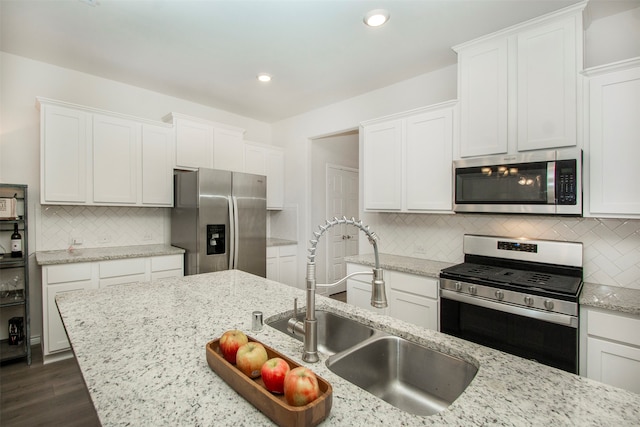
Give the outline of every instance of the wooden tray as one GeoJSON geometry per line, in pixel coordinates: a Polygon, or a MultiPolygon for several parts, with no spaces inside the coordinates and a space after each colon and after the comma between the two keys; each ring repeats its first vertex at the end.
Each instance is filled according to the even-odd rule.
{"type": "MultiPolygon", "coordinates": [[[[316,374],[319,385],[320,393],[317,399],[304,406],[297,407],[289,405],[285,400],[284,395],[274,394],[267,390],[261,377],[254,379],[247,376],[223,358],[219,346],[219,338],[206,344],[206,355],[207,361],[212,370],[218,374],[225,382],[273,421],[280,426],[315,426],[325,419],[329,415],[332,404],[332,386],[325,380],[316,374]]],[[[285,360],[292,369],[301,365],[261,342],[266,350],[268,358],[279,357],[285,360]]],[[[252,337],[248,337],[249,341],[261,343],[252,337]]]]}

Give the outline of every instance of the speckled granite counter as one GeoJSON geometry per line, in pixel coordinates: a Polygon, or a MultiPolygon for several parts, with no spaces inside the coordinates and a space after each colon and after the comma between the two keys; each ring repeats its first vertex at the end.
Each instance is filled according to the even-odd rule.
{"type": "MultiPolygon", "coordinates": [[[[105,289],[68,293],[56,298],[81,371],[103,426],[234,426],[269,425],[270,421],[236,393],[208,367],[205,355],[205,343],[219,337],[226,329],[239,328],[249,332],[252,310],[263,310],[265,320],[286,317],[291,308],[294,296],[304,302],[304,291],[238,271],[226,271],[160,281],[109,287],[105,289]]],[[[334,393],[332,412],[323,425],[338,426],[372,425],[535,426],[636,426],[640,417],[640,395],[625,391],[548,367],[323,297],[318,295],[317,305],[373,325],[435,349],[464,358],[479,367],[478,373],[466,391],[445,411],[429,417],[414,416],[392,406],[335,375],[325,367],[323,355],[320,363],[308,366],[332,384],[334,393]]],[[[250,335],[301,363],[302,343],[269,327],[264,327],[261,332],[250,335]]]]}
{"type": "Polygon", "coordinates": [[[286,239],[276,238],[270,237],[272,238],[267,238],[267,247],[281,246],[290,245],[297,245],[296,241],[286,239]]]}
{"type": "MultiPolygon", "coordinates": [[[[640,315],[640,290],[594,284],[585,282],[579,301],[581,305],[605,309],[629,314],[640,315]]],[[[381,266],[386,269],[438,278],[440,270],[455,264],[387,254],[379,254],[381,266]]],[[[375,266],[373,254],[345,257],[345,261],[370,266],[375,266]]]]}
{"type": "Polygon", "coordinates": [[[580,305],[599,308],[636,315],[640,316],[640,290],[594,284],[590,283],[585,283],[580,297],[580,305]]]}
{"type": "MultiPolygon", "coordinates": [[[[438,278],[440,270],[455,265],[451,263],[415,258],[379,253],[379,261],[382,268],[392,270],[413,274],[431,277],[438,278]]],[[[374,254],[358,255],[345,257],[345,262],[361,264],[369,266],[375,266],[375,261],[374,254]]]]}
{"type": "Polygon", "coordinates": [[[142,245],[118,247],[75,249],[72,251],[65,250],[47,251],[40,251],[36,252],[36,260],[39,265],[48,265],[100,261],[131,258],[181,254],[185,252],[183,249],[164,244],[156,244],[152,245],[142,245]]]}

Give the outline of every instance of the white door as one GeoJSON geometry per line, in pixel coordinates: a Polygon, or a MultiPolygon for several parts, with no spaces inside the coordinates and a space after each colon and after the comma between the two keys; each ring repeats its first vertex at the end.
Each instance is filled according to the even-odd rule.
{"type": "MultiPolygon", "coordinates": [[[[349,219],[358,217],[358,170],[337,166],[327,165],[327,191],[326,215],[328,219],[336,217],[340,218],[344,216],[349,219]]],[[[326,278],[329,284],[346,276],[346,268],[344,257],[358,254],[358,228],[348,225],[340,225],[331,228],[328,235],[327,266],[326,278]]],[[[344,283],[329,290],[329,294],[347,291],[344,283]]]]}

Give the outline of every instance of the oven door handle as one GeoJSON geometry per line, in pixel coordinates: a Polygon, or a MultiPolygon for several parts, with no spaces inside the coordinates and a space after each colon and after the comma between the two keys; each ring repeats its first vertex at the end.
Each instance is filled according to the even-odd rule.
{"type": "Polygon", "coordinates": [[[579,322],[577,317],[558,313],[546,312],[541,311],[504,303],[496,302],[482,298],[470,296],[446,289],[440,289],[440,297],[460,302],[495,310],[508,313],[536,319],[566,326],[577,328],[579,322]]]}

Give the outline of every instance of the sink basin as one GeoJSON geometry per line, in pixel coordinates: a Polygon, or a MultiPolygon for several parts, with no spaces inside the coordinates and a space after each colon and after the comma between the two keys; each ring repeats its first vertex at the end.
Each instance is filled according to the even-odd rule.
{"type": "MultiPolygon", "coordinates": [[[[374,334],[375,330],[356,321],[324,310],[316,310],[316,316],[318,324],[318,351],[325,354],[330,355],[341,352],[358,344],[370,337],[374,334]]],[[[302,341],[302,337],[297,336],[288,332],[287,327],[288,318],[266,323],[268,325],[297,339],[302,341]]],[[[305,314],[301,313],[296,317],[300,320],[304,320],[305,314]]]]}
{"type": "Polygon", "coordinates": [[[452,404],[468,386],[477,373],[477,368],[470,363],[411,342],[399,337],[388,335],[374,338],[351,350],[331,357],[325,362],[328,368],[341,377],[400,409],[416,415],[432,415],[442,411],[452,404]]]}

